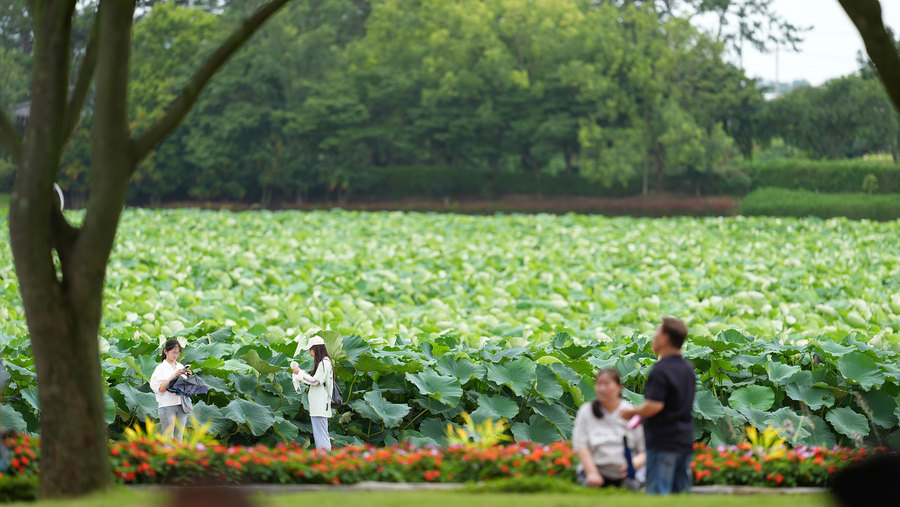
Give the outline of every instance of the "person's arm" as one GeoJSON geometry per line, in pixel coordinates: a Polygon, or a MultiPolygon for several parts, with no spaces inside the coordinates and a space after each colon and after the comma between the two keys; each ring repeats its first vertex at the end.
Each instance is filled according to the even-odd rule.
{"type": "Polygon", "coordinates": [[[170,377],[166,378],[164,372],[159,369],[157,369],[151,377],[150,384],[151,388],[154,392],[165,393],[170,383],[180,375],[186,371],[184,368],[176,369],[170,377]]]}
{"type": "Polygon", "coordinates": [[[588,426],[588,413],[583,409],[576,414],[576,418],[574,424],[572,439],[572,448],[578,455],[585,472],[588,487],[599,487],[603,485],[604,481],[602,476],[596,466],[592,452],[589,445],[588,426]]]}
{"type": "Polygon", "coordinates": [[[654,366],[649,375],[645,386],[644,393],[645,401],[635,408],[622,410],[620,413],[623,418],[628,420],[637,415],[645,419],[651,418],[661,412],[665,406],[663,400],[665,400],[669,391],[669,384],[663,373],[654,366]]]}
{"type": "Polygon", "coordinates": [[[577,453],[584,468],[588,487],[599,487],[603,485],[604,480],[596,466],[591,451],[588,447],[582,447],[577,450],[577,453]]]}
{"type": "Polygon", "coordinates": [[[646,447],[644,433],[642,425],[638,425],[637,427],[629,430],[629,442],[633,452],[632,463],[635,469],[638,469],[646,465],[646,447]]]}
{"type": "Polygon", "coordinates": [[[639,452],[632,457],[632,464],[635,469],[643,468],[646,464],[646,452],[639,452]]]}
{"type": "Polygon", "coordinates": [[[633,409],[623,409],[620,413],[623,418],[627,420],[630,419],[636,415],[638,415],[645,419],[650,418],[658,414],[664,407],[664,403],[660,401],[656,401],[647,399],[639,406],[633,409]]]}
{"type": "MultiPolygon", "coordinates": [[[[297,375],[298,380],[303,383],[312,386],[316,386],[320,384],[319,380],[309,374],[305,371],[301,370],[297,375]]],[[[320,367],[319,372],[324,368],[320,363],[320,367]]]]}
{"type": "Polygon", "coordinates": [[[316,371],[315,375],[313,375],[314,383],[310,383],[310,385],[316,385],[325,384],[326,380],[330,377],[330,373],[331,361],[325,362],[327,361],[323,360],[316,371]]]}

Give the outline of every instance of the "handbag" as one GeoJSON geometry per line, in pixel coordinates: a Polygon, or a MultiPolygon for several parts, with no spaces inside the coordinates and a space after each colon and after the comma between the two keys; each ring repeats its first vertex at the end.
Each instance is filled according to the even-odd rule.
{"type": "Polygon", "coordinates": [[[343,403],[343,395],[336,382],[334,367],[332,362],[332,380],[331,407],[335,409],[339,408],[343,403]]]}

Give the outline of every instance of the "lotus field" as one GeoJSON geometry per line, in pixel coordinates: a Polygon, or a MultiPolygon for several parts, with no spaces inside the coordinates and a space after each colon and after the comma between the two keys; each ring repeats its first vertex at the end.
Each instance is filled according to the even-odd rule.
{"type": "MultiPolygon", "coordinates": [[[[897,446],[900,386],[900,248],[897,222],[747,218],[685,219],[638,219],[591,216],[472,216],[404,213],[151,211],[126,210],[108,271],[101,336],[104,374],[108,380],[107,417],[113,441],[144,418],[156,419],[156,401],[147,384],[163,340],[179,336],[186,344],[181,361],[192,366],[211,387],[210,394],[195,398],[194,427],[203,424],[225,445],[303,443],[312,436],[303,397],[293,392],[287,364],[294,358],[309,369],[309,356],[297,350],[314,332],[325,338],[338,364],[336,373],[346,401],[330,425],[337,444],[409,445],[446,444],[447,424],[460,429],[465,411],[476,421],[505,419],[515,440],[550,443],[570,437],[576,407],[593,396],[593,374],[601,367],[616,366],[622,374],[628,400],[639,402],[646,377],[655,360],[649,338],[662,315],[685,319],[691,334],[683,353],[697,366],[696,437],[710,446],[744,443],[748,427],[774,427],[792,446],[897,446]]],[[[0,245],[0,349],[11,380],[4,393],[3,427],[36,433],[40,411],[30,349],[9,249],[0,245]]]]}

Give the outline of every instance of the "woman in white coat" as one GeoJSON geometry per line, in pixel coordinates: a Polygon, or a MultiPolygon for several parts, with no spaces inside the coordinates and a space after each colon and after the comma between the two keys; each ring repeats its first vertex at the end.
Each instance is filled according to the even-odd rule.
{"type": "Polygon", "coordinates": [[[299,374],[299,367],[295,371],[294,380],[302,382],[309,385],[308,403],[312,426],[315,445],[317,450],[331,450],[331,444],[328,429],[328,420],[332,415],[331,402],[333,383],[333,364],[325,346],[325,341],[320,337],[316,336],[311,338],[304,349],[311,353],[314,363],[311,376],[299,374]]]}

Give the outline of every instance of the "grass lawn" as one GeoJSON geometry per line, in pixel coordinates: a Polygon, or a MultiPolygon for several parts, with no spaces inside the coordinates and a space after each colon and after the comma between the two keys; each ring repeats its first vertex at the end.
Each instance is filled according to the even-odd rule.
{"type": "MultiPolygon", "coordinates": [[[[696,495],[688,497],[653,497],[625,492],[567,493],[538,493],[534,494],[449,492],[435,491],[411,492],[317,491],[305,493],[274,494],[250,497],[253,504],[261,506],[334,505],[397,506],[426,505],[430,507],[489,506],[505,507],[514,502],[517,507],[558,507],[581,506],[642,507],[684,505],[704,507],[741,507],[820,506],[829,505],[825,495],[696,495]]],[[[169,494],[160,492],[142,491],[120,488],[108,493],[75,500],[8,504],[24,506],[73,506],[77,507],[124,506],[153,507],[169,504],[169,494]]]]}

